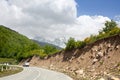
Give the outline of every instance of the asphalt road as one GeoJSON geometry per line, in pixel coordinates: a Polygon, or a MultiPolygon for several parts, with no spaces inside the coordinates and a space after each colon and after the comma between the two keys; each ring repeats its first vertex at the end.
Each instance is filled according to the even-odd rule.
{"type": "Polygon", "coordinates": [[[53,71],[52,71],[45,69],[34,67],[24,67],[24,70],[22,72],[9,76],[0,78],[0,80],[71,80],[73,79],[68,76],[62,73],[57,72],[53,71]]]}

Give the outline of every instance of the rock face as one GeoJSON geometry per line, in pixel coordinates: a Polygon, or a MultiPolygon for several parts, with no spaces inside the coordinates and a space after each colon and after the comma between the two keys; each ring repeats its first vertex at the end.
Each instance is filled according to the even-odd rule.
{"type": "MultiPolygon", "coordinates": [[[[95,79],[104,80],[110,80],[112,79],[107,79],[101,78],[104,76],[105,78],[107,73],[108,74],[115,76],[120,76],[120,35],[116,35],[109,38],[104,38],[106,39],[99,40],[92,44],[90,44],[81,49],[77,49],[70,51],[62,51],[55,55],[50,57],[48,57],[44,59],[39,59],[37,56],[36,58],[34,57],[31,59],[30,64],[34,66],[34,65],[37,66],[42,67],[59,71],[64,72],[71,76],[77,80],[82,80],[84,77],[87,80],[97,80],[95,79]]],[[[116,80],[118,79],[114,79],[112,80],[116,80]]]]}

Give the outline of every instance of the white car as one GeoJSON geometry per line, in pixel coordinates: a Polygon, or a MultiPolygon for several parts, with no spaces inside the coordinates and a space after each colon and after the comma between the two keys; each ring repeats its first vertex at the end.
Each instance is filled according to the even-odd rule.
{"type": "Polygon", "coordinates": [[[25,62],[23,65],[23,67],[29,67],[29,62],[25,62]]]}

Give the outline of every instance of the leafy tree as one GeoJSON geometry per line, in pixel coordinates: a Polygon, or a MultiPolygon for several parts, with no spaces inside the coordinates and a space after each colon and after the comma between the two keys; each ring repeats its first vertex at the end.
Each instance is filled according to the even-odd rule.
{"type": "Polygon", "coordinates": [[[110,31],[109,34],[109,35],[113,35],[120,34],[120,28],[116,27],[110,31]]]}
{"type": "Polygon", "coordinates": [[[108,32],[110,31],[117,26],[117,23],[115,21],[111,20],[112,21],[106,21],[105,26],[105,28],[103,28],[103,32],[107,33],[108,32]]]}
{"type": "Polygon", "coordinates": [[[48,45],[45,45],[43,48],[45,53],[47,54],[51,54],[57,52],[55,51],[59,51],[56,49],[56,47],[48,45]]]}
{"type": "Polygon", "coordinates": [[[70,37],[67,43],[66,44],[66,48],[64,49],[69,50],[76,48],[75,47],[75,43],[76,45],[75,40],[75,39],[71,37],[70,37]]]}

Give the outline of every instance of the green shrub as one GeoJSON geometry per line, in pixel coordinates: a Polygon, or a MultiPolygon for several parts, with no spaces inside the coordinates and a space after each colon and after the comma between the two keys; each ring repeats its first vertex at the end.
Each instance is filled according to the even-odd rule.
{"type": "Polygon", "coordinates": [[[117,25],[118,24],[114,21],[112,20],[110,21],[106,21],[105,26],[105,28],[103,28],[102,32],[105,32],[106,33],[110,31],[116,27],[117,25]]]}
{"type": "Polygon", "coordinates": [[[66,42],[66,46],[65,50],[71,50],[75,48],[76,46],[75,47],[76,43],[75,39],[70,37],[67,43],[66,42]]]}
{"type": "Polygon", "coordinates": [[[76,41],[75,44],[75,48],[83,48],[86,44],[86,42],[82,41],[76,41]]]}

